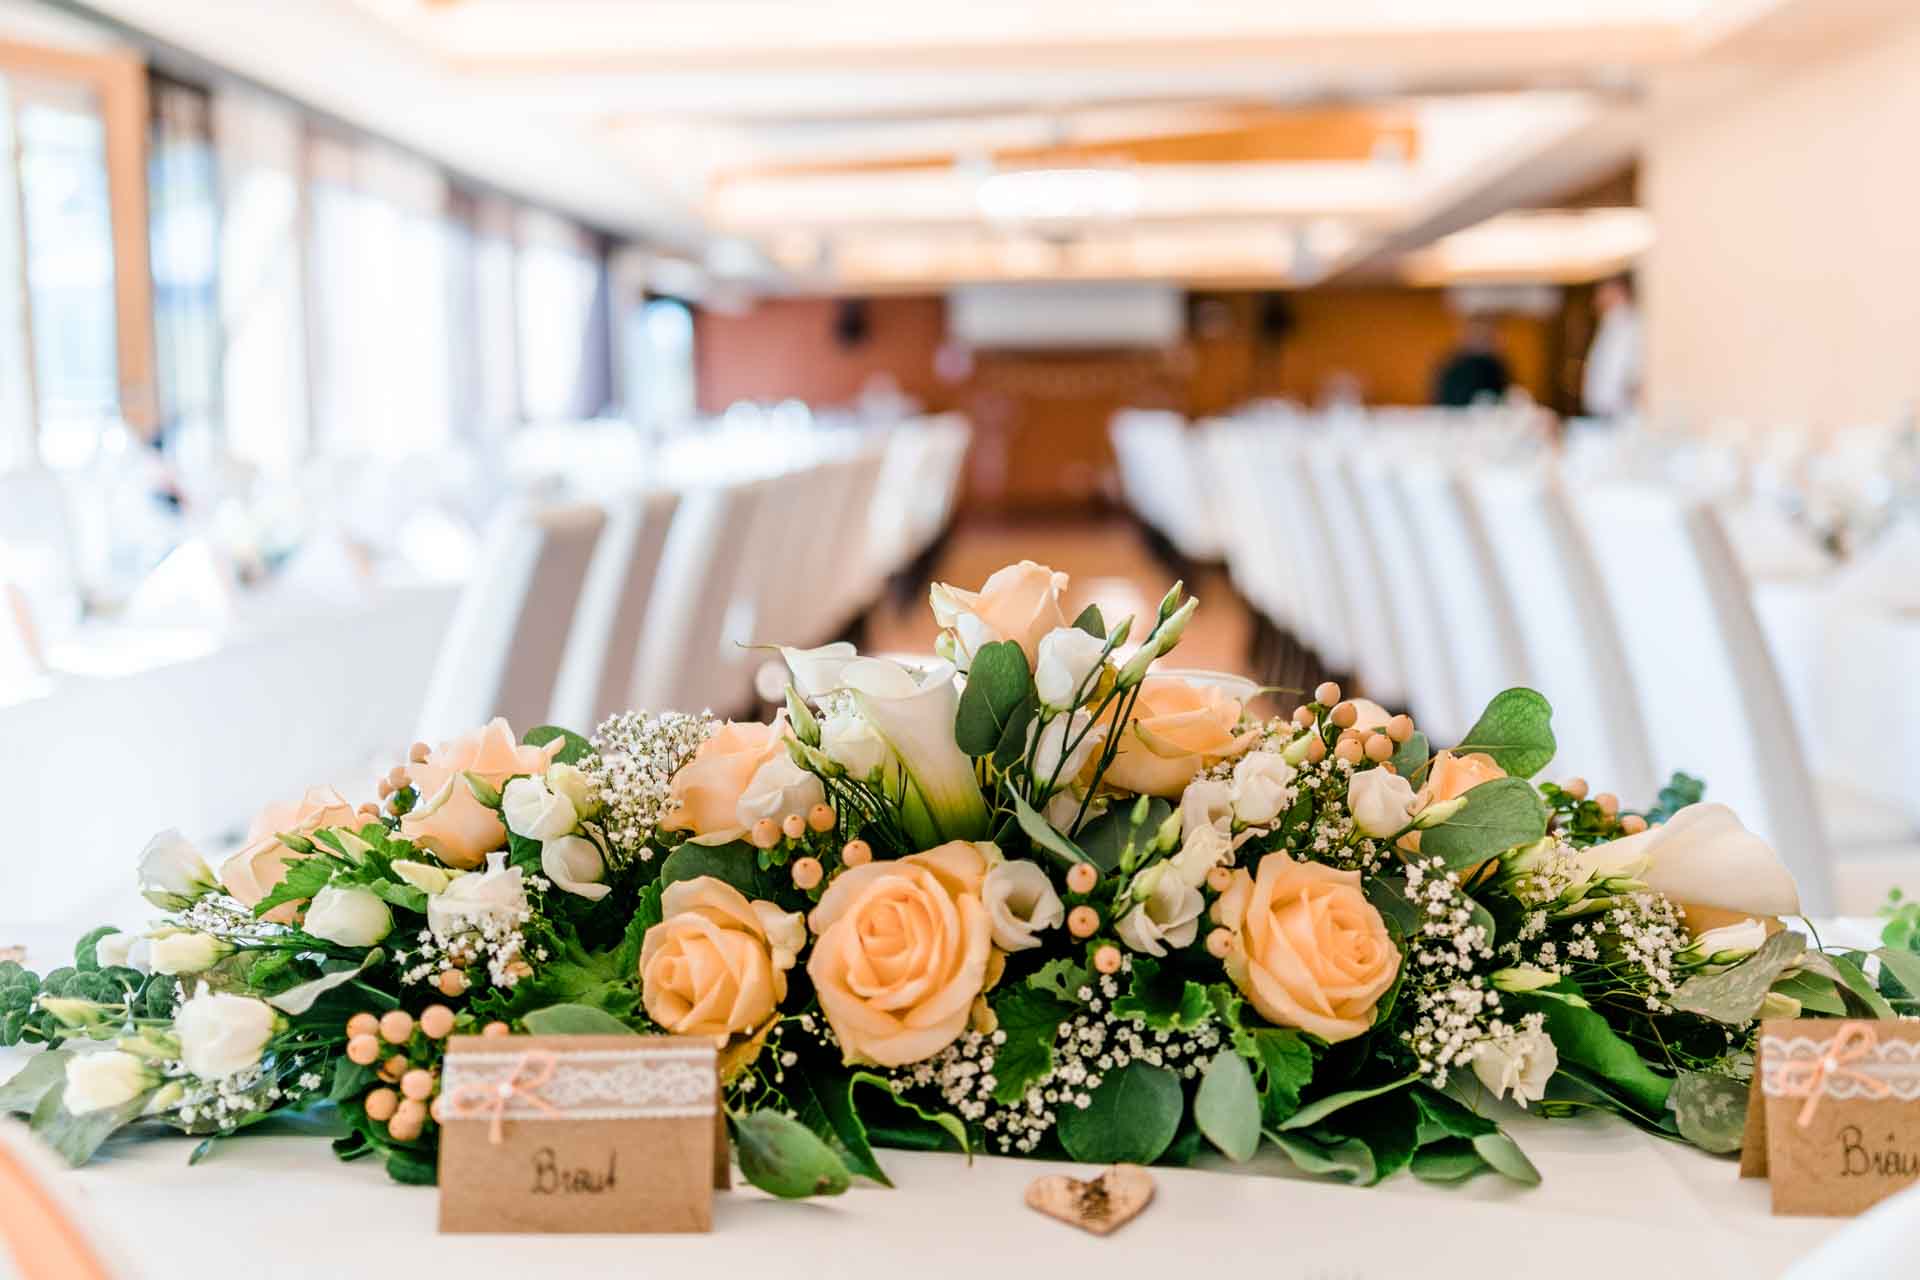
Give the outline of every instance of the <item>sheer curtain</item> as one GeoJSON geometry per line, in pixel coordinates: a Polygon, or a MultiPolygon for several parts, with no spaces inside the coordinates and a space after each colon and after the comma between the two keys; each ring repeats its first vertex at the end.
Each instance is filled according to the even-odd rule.
{"type": "Polygon", "coordinates": [[[163,80],[152,86],[153,129],[149,159],[149,219],[155,314],[156,369],[161,425],[169,437],[209,438],[219,427],[221,387],[218,191],[209,95],[203,90],[163,80]]]}
{"type": "Polygon", "coordinates": [[[611,399],[612,382],[606,254],[598,240],[562,219],[528,210],[521,215],[517,271],[521,401],[528,422],[576,421],[603,412],[611,399]]]}

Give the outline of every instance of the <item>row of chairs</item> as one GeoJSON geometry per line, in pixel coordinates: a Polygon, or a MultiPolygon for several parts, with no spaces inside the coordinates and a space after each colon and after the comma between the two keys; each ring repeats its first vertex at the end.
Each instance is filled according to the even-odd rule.
{"type": "Polygon", "coordinates": [[[491,525],[476,572],[464,590],[430,683],[418,736],[436,742],[499,714],[518,725],[557,723],[585,731],[617,711],[634,707],[739,712],[753,703],[754,643],[819,644],[840,634],[881,592],[888,578],[925,552],[947,525],[971,434],[964,419],[943,416],[875,430],[822,433],[822,448],[809,459],[782,458],[779,468],[756,476],[750,455],[676,484],[671,470],[642,492],[590,501],[514,503],[491,525]]]}
{"type": "Polygon", "coordinates": [[[1409,706],[1437,743],[1456,742],[1491,695],[1518,684],[1538,688],[1553,701],[1559,750],[1554,775],[1580,774],[1643,804],[1676,769],[1708,778],[1711,797],[1726,802],[1778,847],[1799,878],[1809,912],[1832,908],[1833,856],[1912,840],[1911,824],[1898,812],[1860,814],[1858,796],[1848,796],[1847,830],[1831,830],[1728,530],[1711,504],[1661,485],[1569,478],[1530,433],[1392,428],[1270,412],[1191,428],[1174,422],[1154,456],[1184,451],[1194,483],[1217,495],[1223,553],[1236,586],[1262,613],[1310,647],[1326,670],[1347,675],[1384,704],[1409,706]]]}

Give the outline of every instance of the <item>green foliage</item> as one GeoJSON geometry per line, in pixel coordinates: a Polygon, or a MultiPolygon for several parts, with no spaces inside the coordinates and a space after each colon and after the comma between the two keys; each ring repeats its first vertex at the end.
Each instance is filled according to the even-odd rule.
{"type": "Polygon", "coordinates": [[[1130,989],[1113,1000],[1112,1009],[1115,1016],[1133,1020],[1155,1030],[1193,1030],[1213,1020],[1215,1005],[1207,987],[1183,977],[1170,967],[1144,956],[1134,956],[1130,989]]]}
{"type": "Polygon", "coordinates": [[[1026,656],[1017,642],[1001,641],[985,644],[973,655],[965,688],[960,697],[954,725],[955,742],[970,756],[993,756],[1003,768],[1019,758],[1024,749],[1027,725],[1036,711],[1032,681],[1026,656]]]}
{"type": "Polygon", "coordinates": [[[864,1119],[870,1133],[883,1139],[887,1145],[904,1146],[927,1150],[947,1149],[949,1143],[971,1159],[972,1147],[965,1124],[952,1113],[927,1109],[897,1094],[888,1080],[869,1072],[861,1071],[851,1075],[850,1084],[854,1086],[867,1085],[870,1093],[877,1090],[883,1095],[875,1101],[882,1112],[907,1113],[916,1122],[911,1129],[904,1129],[897,1123],[875,1124],[871,1109],[864,1119]]]}
{"type": "Polygon", "coordinates": [[[31,1114],[30,1128],[73,1167],[83,1166],[114,1132],[139,1117],[153,1091],[146,1091],[118,1106],[101,1108],[76,1116],[67,1112],[63,1104],[64,1073],[62,1079],[46,1090],[31,1114]]]}
{"type": "Polygon", "coordinates": [[[1067,957],[1059,957],[1049,961],[1027,978],[1027,986],[1049,992],[1072,1004],[1079,1004],[1079,991],[1089,985],[1090,975],[1085,966],[1067,957]]]}
{"type": "Polygon", "coordinates": [[[1430,741],[1423,732],[1416,731],[1403,743],[1399,744],[1389,760],[1398,774],[1417,783],[1422,772],[1427,768],[1431,754],[1430,741]]]}
{"type": "Polygon", "coordinates": [[[756,875],[752,848],[742,842],[737,841],[719,846],[684,843],[667,856],[662,865],[658,882],[662,889],[677,882],[710,876],[729,884],[750,898],[761,896],[756,875]]]}
{"type": "Polygon", "coordinates": [[[1482,753],[1490,756],[1512,777],[1526,780],[1553,760],[1556,746],[1551,726],[1552,707],[1543,695],[1528,688],[1512,688],[1495,695],[1479,719],[1453,751],[1457,754],[1482,753]]]}
{"type": "Polygon", "coordinates": [[[1312,1082],[1314,1058],[1311,1046],[1297,1030],[1283,1028],[1261,1027],[1241,1030],[1236,1036],[1236,1047],[1248,1052],[1257,1065],[1263,1123],[1270,1127],[1278,1126],[1297,1112],[1301,1092],[1312,1082]]]}
{"type": "Polygon", "coordinates": [[[554,763],[576,764],[582,759],[594,753],[591,743],[578,733],[554,725],[542,725],[527,731],[522,738],[524,744],[542,747],[559,738],[565,744],[553,758],[554,763]]]}
{"type": "Polygon", "coordinates": [[[1265,1135],[1305,1173],[1334,1177],[1350,1183],[1369,1185],[1377,1180],[1372,1152],[1365,1142],[1352,1138],[1317,1138],[1305,1134],[1289,1132],[1271,1132],[1265,1135]]]}
{"type": "Polygon", "coordinates": [[[1252,1074],[1243,1058],[1231,1048],[1222,1048],[1207,1068],[1195,1095],[1193,1109],[1195,1123],[1208,1140],[1233,1161],[1242,1162],[1252,1157],[1260,1141],[1262,1114],[1261,1102],[1252,1074]]]}
{"type": "Polygon", "coordinates": [[[67,1050],[49,1050],[30,1057],[22,1069],[0,1086],[0,1114],[32,1115],[47,1092],[63,1083],[66,1063],[73,1055],[67,1050]]]}
{"type": "Polygon", "coordinates": [[[786,1068],[779,1089],[798,1120],[829,1145],[850,1174],[865,1177],[886,1186],[892,1185],[873,1154],[867,1129],[856,1111],[851,1095],[853,1077],[824,1054],[808,1051],[786,1068]]]}
{"type": "Polygon", "coordinates": [[[45,1037],[32,1032],[31,1022],[36,1014],[34,1002],[42,987],[38,975],[15,962],[0,962],[0,1046],[13,1046],[25,1040],[37,1040],[45,1037]]]}
{"type": "MultiPolygon", "coordinates": [[[[309,900],[328,884],[336,870],[353,865],[341,855],[331,855],[317,851],[312,855],[289,861],[285,878],[252,908],[255,917],[263,917],[275,908],[285,903],[309,900]]],[[[331,832],[321,832],[320,837],[330,836],[331,832]]]]}
{"type": "Polygon", "coordinates": [[[121,932],[113,925],[102,925],[86,933],[76,942],[74,950],[75,968],[83,972],[93,972],[101,968],[96,951],[97,945],[104,937],[121,932]]]}
{"type": "Polygon", "coordinates": [[[1742,1026],[1753,1020],[1773,984],[1805,951],[1805,938],[1798,933],[1783,931],[1769,936],[1759,949],[1736,966],[1716,974],[1693,976],[1681,985],[1672,1000],[1674,1008],[1730,1025],[1742,1026]]]}
{"type": "Polygon", "coordinates": [[[1005,1040],[995,1049],[994,1072],[997,1079],[993,1096],[1003,1104],[1012,1104],[1024,1096],[1029,1087],[1053,1069],[1053,1046],[1060,1024],[1073,1014],[1074,1006],[1033,985],[1007,987],[989,997],[1005,1040]]]}
{"type": "Polygon", "coordinates": [[[1346,1107],[1401,1090],[1414,1081],[1415,1076],[1407,1075],[1377,1085],[1346,1090],[1323,1096],[1301,1107],[1275,1127],[1283,1132],[1307,1129],[1320,1124],[1346,1107]]]}
{"type": "Polygon", "coordinates": [[[780,1111],[764,1109],[730,1116],[730,1125],[742,1174],[754,1185],[780,1198],[794,1199],[818,1195],[840,1195],[851,1182],[847,1168],[826,1142],[796,1119],[780,1111]]]}
{"type": "Polygon", "coordinates": [[[1072,626],[1097,638],[1106,639],[1107,632],[1102,613],[1096,604],[1088,604],[1073,621],[1072,626]]]}
{"type": "Polygon", "coordinates": [[[1138,866],[1153,845],[1160,827],[1173,812],[1173,806],[1162,798],[1141,796],[1133,804],[1117,807],[1088,822],[1075,835],[1075,845],[1106,874],[1118,868],[1138,866]]]}
{"type": "Polygon", "coordinates": [[[1685,1070],[1675,1081],[1671,1098],[1680,1135],[1703,1150],[1716,1153],[1736,1152],[1742,1146],[1749,1084],[1724,1075],[1685,1070]]]}
{"type": "Polygon", "coordinates": [[[1694,804],[1700,803],[1705,793],[1706,785],[1704,781],[1683,772],[1676,771],[1658,794],[1655,806],[1644,814],[1650,824],[1664,823],[1680,810],[1694,804]]]}
{"type": "Polygon", "coordinates": [[[1441,857],[1450,870],[1470,868],[1511,849],[1531,843],[1545,834],[1549,814],[1532,786],[1518,776],[1487,781],[1465,792],[1463,807],[1450,818],[1421,833],[1421,855],[1441,857]]]}
{"type": "Polygon", "coordinates": [[[1654,1072],[1629,1043],[1619,1038],[1605,1018],[1577,995],[1552,989],[1508,996],[1504,998],[1522,1010],[1540,1011],[1558,1052],[1563,1072],[1570,1065],[1585,1069],[1585,1078],[1604,1098],[1633,1104],[1627,1113],[1650,1121],[1665,1114],[1672,1080],[1654,1072]]]}
{"type": "Polygon", "coordinates": [[[1058,832],[1014,789],[1008,793],[1013,805],[1018,825],[1036,847],[1044,851],[1066,866],[1091,860],[1074,842],[1058,832]]]}
{"type": "Polygon", "coordinates": [[[1129,1163],[1150,1164],[1169,1148],[1179,1127],[1185,1105],[1180,1082],[1172,1072],[1137,1059],[1105,1076],[1086,1108],[1060,1107],[1055,1131],[1063,1147],[1076,1160],[1094,1164],[1129,1163]]]}

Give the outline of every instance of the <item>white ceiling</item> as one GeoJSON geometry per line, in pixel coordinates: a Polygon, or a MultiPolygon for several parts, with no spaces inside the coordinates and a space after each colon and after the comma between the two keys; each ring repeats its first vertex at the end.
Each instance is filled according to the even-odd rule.
{"type": "Polygon", "coordinates": [[[1636,98],[1650,75],[1704,58],[1786,13],[1838,0],[1117,0],[979,0],[936,6],[869,0],[89,0],[97,11],[447,162],[460,170],[694,259],[752,273],[761,287],[932,287],[959,273],[1068,271],[1068,240],[1088,241],[1073,270],[1308,283],[1349,266],[1383,263],[1474,221],[1616,171],[1631,159],[1639,125],[1636,98]],[[1025,184],[1043,216],[1009,218],[984,185],[1010,168],[1005,152],[1210,132],[1256,112],[1327,107],[1389,110],[1416,123],[1414,153],[1162,163],[1105,160],[1025,184]],[[859,278],[860,261],[889,263],[884,277],[859,278]]]}

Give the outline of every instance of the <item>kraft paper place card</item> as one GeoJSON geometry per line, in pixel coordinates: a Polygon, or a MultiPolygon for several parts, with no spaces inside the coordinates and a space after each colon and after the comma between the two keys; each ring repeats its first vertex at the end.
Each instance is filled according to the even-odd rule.
{"type": "Polygon", "coordinates": [[[1851,1217],[1920,1180],[1920,1021],[1803,1019],[1766,1021],[1761,1028],[1741,1166],[1742,1175],[1769,1178],[1775,1214],[1851,1217]]]}
{"type": "Polygon", "coordinates": [[[715,1049],[710,1041],[675,1037],[607,1036],[462,1037],[449,1039],[442,1080],[439,1229],[456,1233],[638,1233],[710,1231],[713,1189],[729,1185],[715,1049]]]}

